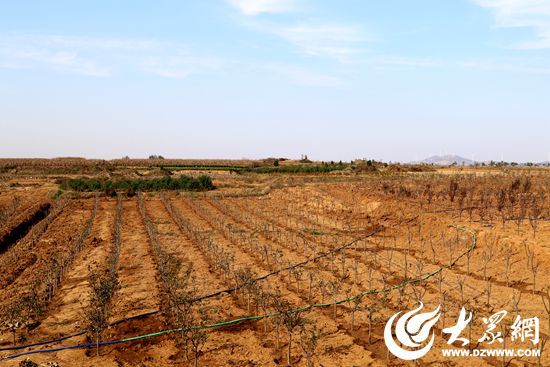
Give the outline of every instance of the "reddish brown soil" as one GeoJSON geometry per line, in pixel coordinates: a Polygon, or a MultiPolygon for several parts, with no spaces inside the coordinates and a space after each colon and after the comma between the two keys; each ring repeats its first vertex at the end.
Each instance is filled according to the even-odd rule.
{"type": "MultiPolygon", "coordinates": [[[[383,341],[383,328],[389,317],[398,311],[413,309],[421,299],[429,310],[442,303],[445,313],[436,326],[437,338],[433,350],[416,364],[420,366],[501,366],[502,359],[476,358],[445,360],[439,350],[448,347],[440,330],[456,321],[461,305],[473,308],[477,314],[471,337],[476,340],[483,332],[481,318],[503,309],[514,312],[513,297],[520,297],[519,309],[523,316],[539,316],[542,336],[548,336],[550,323],[541,300],[544,287],[550,283],[550,221],[540,220],[535,238],[527,219],[518,226],[510,220],[503,226],[496,216],[490,220],[437,210],[453,205],[445,198],[431,204],[416,205],[413,200],[381,193],[370,180],[354,182],[309,182],[273,189],[266,195],[238,195],[239,189],[234,187],[210,194],[166,194],[177,213],[234,258],[233,271],[246,268],[259,276],[337,248],[376,229],[380,232],[330,256],[305,264],[300,274],[283,271],[257,283],[265,291],[275,292],[296,307],[342,299],[369,290],[397,284],[435,271],[471,247],[473,230],[477,237],[477,246],[468,260],[465,256],[453,267],[424,281],[385,294],[367,295],[355,314],[352,328],[352,302],[308,311],[302,315],[323,332],[313,360],[315,366],[387,366],[414,365],[389,355],[383,341]],[[526,250],[532,250],[539,265],[534,291],[531,270],[527,261],[526,250]],[[503,268],[508,246],[511,251],[511,270],[507,280],[503,268]],[[371,333],[369,341],[369,310],[374,310],[371,333]],[[491,289],[487,305],[487,286],[491,289]],[[461,231],[450,224],[464,227],[461,231]]],[[[86,329],[85,313],[90,303],[89,274],[104,266],[113,248],[116,200],[102,197],[91,233],[75,260],[63,276],[62,283],[37,327],[24,335],[28,342],[44,340],[86,329]]],[[[117,271],[120,286],[112,300],[111,321],[156,310],[168,304],[154,251],[135,197],[124,199],[122,208],[121,251],[117,271]]],[[[67,250],[81,231],[93,208],[93,197],[72,200],[29,252],[17,253],[19,242],[0,256],[4,268],[0,277],[2,304],[7,304],[31,287],[54,253],[67,250]]],[[[280,333],[270,319],[208,330],[208,338],[198,362],[204,366],[262,366],[287,365],[287,334],[281,326],[280,333]]],[[[235,286],[235,277],[226,278],[212,257],[170,213],[157,193],[144,194],[144,205],[157,233],[162,248],[193,270],[192,288],[198,296],[235,286]]],[[[29,356],[41,364],[53,360],[63,366],[180,366],[193,365],[184,356],[176,333],[101,348],[99,358],[93,350],[75,349],[29,356]]],[[[207,298],[203,303],[210,311],[212,322],[264,313],[241,292],[207,298]]],[[[108,329],[103,339],[110,340],[145,334],[169,328],[167,313],[158,313],[151,317],[124,322],[108,329]]],[[[306,366],[306,357],[299,345],[300,332],[293,334],[292,365],[306,366]]],[[[536,358],[504,360],[510,366],[536,365],[536,358]]],[[[43,197],[44,192],[28,195],[22,214],[43,197]]],[[[46,346],[68,346],[87,341],[85,335],[46,346]]],[[[9,346],[10,333],[2,333],[0,337],[0,346],[9,346]]],[[[15,367],[24,357],[0,363],[15,367]]],[[[542,356],[541,365],[550,365],[547,352],[542,356]]],[[[514,347],[528,347],[528,343],[517,343],[514,347]]]]}

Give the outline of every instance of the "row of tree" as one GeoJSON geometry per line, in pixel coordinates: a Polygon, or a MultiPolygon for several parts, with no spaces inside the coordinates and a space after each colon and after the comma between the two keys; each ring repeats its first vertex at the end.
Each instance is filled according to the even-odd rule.
{"type": "Polygon", "coordinates": [[[215,188],[213,184],[210,176],[203,175],[198,177],[193,177],[183,175],[177,178],[168,177],[149,179],[136,179],[114,180],[101,180],[93,178],[78,178],[62,182],[60,186],[62,190],[72,190],[81,192],[98,191],[103,191],[110,193],[117,191],[149,191],[172,190],[177,190],[200,191],[211,190],[215,188]]]}

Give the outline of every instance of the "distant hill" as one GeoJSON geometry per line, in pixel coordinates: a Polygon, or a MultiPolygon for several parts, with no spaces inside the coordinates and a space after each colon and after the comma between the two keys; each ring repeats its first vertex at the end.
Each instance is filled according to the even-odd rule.
{"type": "Polygon", "coordinates": [[[471,165],[475,163],[474,161],[462,157],[457,155],[445,155],[441,156],[435,155],[418,162],[413,162],[416,163],[426,164],[443,165],[452,165],[454,162],[458,165],[471,165]]]}

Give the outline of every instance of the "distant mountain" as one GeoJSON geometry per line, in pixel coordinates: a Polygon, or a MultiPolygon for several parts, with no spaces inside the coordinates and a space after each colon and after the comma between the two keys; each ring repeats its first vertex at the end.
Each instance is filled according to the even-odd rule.
{"type": "Polygon", "coordinates": [[[457,155],[446,155],[440,156],[436,155],[425,159],[419,162],[414,162],[416,163],[442,165],[446,166],[455,163],[458,165],[471,165],[475,163],[474,161],[462,157],[457,155]]]}

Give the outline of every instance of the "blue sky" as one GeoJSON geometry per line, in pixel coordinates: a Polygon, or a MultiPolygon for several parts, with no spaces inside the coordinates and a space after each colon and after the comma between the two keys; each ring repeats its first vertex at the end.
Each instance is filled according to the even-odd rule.
{"type": "Polygon", "coordinates": [[[341,0],[245,0],[147,1],[143,0],[45,1],[20,0],[2,3],[0,15],[0,157],[36,157],[83,156],[92,158],[145,157],[152,153],[172,157],[209,158],[259,158],[269,156],[299,157],[303,153],[320,160],[347,160],[364,157],[392,161],[410,161],[436,154],[457,154],[478,160],[542,161],[550,158],[550,0],[341,0]]]}

